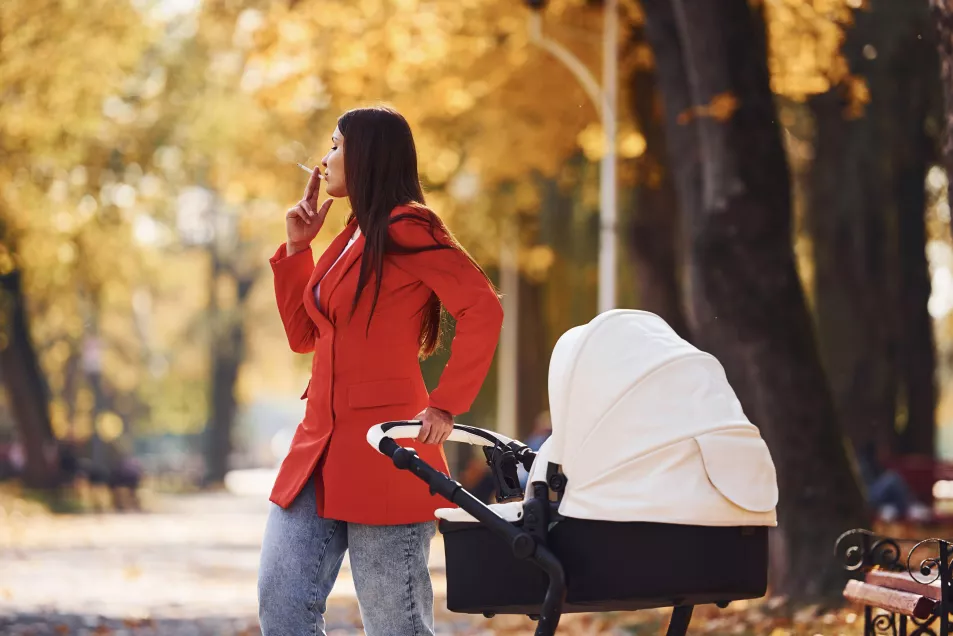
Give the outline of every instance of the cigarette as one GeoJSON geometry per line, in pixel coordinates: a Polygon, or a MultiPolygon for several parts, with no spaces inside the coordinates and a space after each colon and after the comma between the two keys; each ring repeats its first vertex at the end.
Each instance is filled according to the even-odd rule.
{"type": "MultiPolygon", "coordinates": [[[[307,167],[300,163],[295,164],[303,170],[310,174],[313,174],[313,170],[307,167]]],[[[319,180],[320,179],[324,179],[324,175],[320,173],[318,173],[319,180]]]]}

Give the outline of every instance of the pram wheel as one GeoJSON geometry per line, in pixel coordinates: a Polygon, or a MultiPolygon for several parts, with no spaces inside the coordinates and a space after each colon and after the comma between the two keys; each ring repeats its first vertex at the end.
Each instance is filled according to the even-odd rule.
{"type": "Polygon", "coordinates": [[[490,619],[494,618],[496,615],[495,613],[489,612],[484,612],[483,615],[485,618],[490,619]]]}

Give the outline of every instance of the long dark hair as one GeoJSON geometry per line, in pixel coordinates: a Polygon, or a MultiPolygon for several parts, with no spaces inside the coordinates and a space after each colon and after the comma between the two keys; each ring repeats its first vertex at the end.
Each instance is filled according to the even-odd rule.
{"type": "MultiPolygon", "coordinates": [[[[404,117],[391,108],[379,106],[349,110],[338,119],[337,126],[345,139],[344,150],[345,179],[352,210],[351,219],[356,218],[365,241],[358,282],[351,312],[352,316],[360,298],[372,275],[374,279],[374,293],[367,327],[368,331],[379,298],[385,254],[410,254],[443,249],[459,249],[483,272],[452,235],[439,217],[426,208],[418,173],[416,148],[410,127],[404,117]],[[404,219],[427,225],[434,240],[432,245],[412,248],[398,244],[388,233],[388,225],[404,219]],[[411,206],[415,211],[391,216],[392,211],[399,206],[411,206]],[[439,232],[444,240],[436,238],[439,232]]],[[[427,357],[437,349],[440,340],[442,304],[433,292],[420,311],[422,318],[418,343],[420,356],[427,357]]]]}

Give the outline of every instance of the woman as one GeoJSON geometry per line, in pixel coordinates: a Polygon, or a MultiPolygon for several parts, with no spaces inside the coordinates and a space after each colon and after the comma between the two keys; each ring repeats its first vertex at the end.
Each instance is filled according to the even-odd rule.
{"type": "Polygon", "coordinates": [[[412,133],[403,117],[386,107],[350,110],[338,120],[330,151],[321,161],[329,197],[349,197],[352,212],[348,224],[314,264],[310,246],[330,210],[332,199],[317,207],[320,168],[315,168],[302,200],[286,214],[287,240],[272,258],[277,304],[292,351],[313,354],[311,378],[303,397],[308,403],[270,497],[273,504],[264,535],[259,578],[259,612],[263,636],[323,635],[326,602],[347,550],[366,632],[369,636],[433,634],[433,595],[427,566],[431,539],[435,532],[434,509],[447,504],[429,493],[425,483],[397,468],[365,442],[366,430],[379,422],[420,418],[423,423],[418,439],[409,442],[426,462],[449,473],[441,445],[450,434],[454,416],[467,411],[479,391],[494,354],[502,322],[502,309],[491,283],[436,216],[424,206],[412,133]],[[437,347],[442,306],[458,320],[451,355],[436,389],[428,396],[417,361],[437,347]]]}

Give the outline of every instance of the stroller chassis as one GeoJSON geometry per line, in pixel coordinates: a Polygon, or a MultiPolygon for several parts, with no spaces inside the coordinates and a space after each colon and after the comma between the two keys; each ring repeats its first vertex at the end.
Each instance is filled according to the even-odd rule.
{"type": "MultiPolygon", "coordinates": [[[[409,471],[428,484],[431,494],[439,495],[464,510],[485,527],[505,541],[516,559],[528,561],[544,572],[548,578],[548,585],[539,615],[529,616],[538,620],[535,636],[551,636],[555,634],[561,616],[566,595],[566,578],[562,563],[547,546],[546,539],[550,522],[558,520],[558,513],[553,512],[549,496],[551,491],[559,495],[565,487],[565,477],[548,466],[547,483],[537,482],[532,483],[533,495],[523,503],[523,527],[519,528],[499,516],[462,486],[425,462],[413,450],[402,447],[393,438],[384,436],[376,444],[376,448],[392,460],[396,468],[409,471]]],[[[485,448],[488,462],[502,492],[513,496],[517,462],[521,463],[528,472],[536,454],[523,444],[513,441],[504,446],[491,434],[493,445],[485,448]]],[[[694,605],[675,605],[666,636],[684,636],[691,621],[694,605]]],[[[461,425],[454,425],[455,431],[487,438],[487,431],[461,425]]],[[[419,421],[401,421],[379,425],[385,432],[396,427],[419,426],[419,421]]]]}

